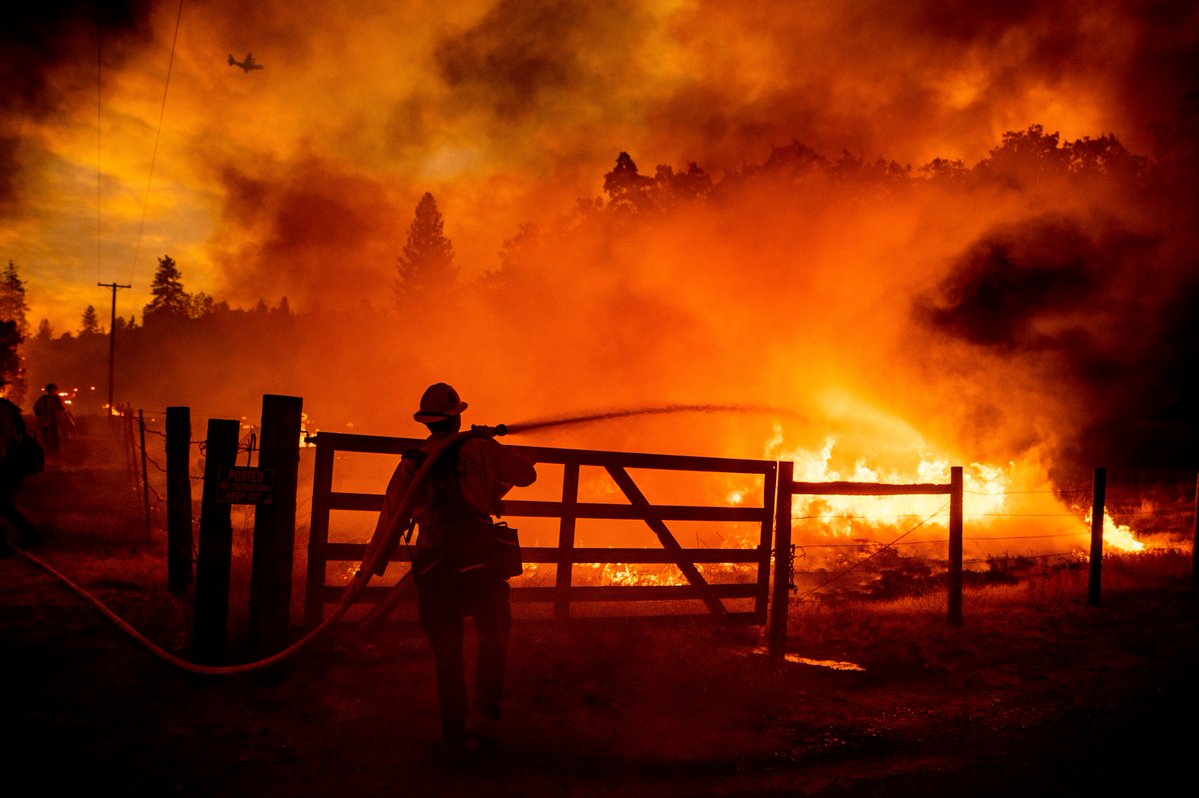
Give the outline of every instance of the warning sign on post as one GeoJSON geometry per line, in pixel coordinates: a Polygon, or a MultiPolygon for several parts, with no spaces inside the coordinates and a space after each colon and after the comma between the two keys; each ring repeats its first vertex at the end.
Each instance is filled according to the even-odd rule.
{"type": "Polygon", "coordinates": [[[216,501],[221,503],[242,504],[271,504],[272,498],[273,472],[269,469],[233,466],[219,468],[216,501]]]}

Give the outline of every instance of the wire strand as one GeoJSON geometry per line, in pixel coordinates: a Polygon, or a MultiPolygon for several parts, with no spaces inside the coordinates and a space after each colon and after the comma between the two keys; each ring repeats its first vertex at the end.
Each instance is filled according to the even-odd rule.
{"type": "Polygon", "coordinates": [[[102,132],[102,31],[100,6],[97,5],[96,31],[97,35],[97,103],[96,154],[96,264],[97,282],[101,281],[101,259],[102,243],[101,208],[102,186],[101,150],[102,132]]]}
{"type": "Polygon", "coordinates": [[[150,193],[156,162],[159,144],[175,54],[183,8],[183,0],[179,1],[177,17],[168,64],[157,129],[154,142],[150,167],[138,236],[136,241],[134,255],[130,267],[130,284],[136,271],[136,264],[144,231],[150,193]]]}
{"type": "Polygon", "coordinates": [[[941,513],[950,506],[948,501],[937,510],[909,529],[889,543],[884,545],[875,552],[817,586],[797,597],[801,599],[818,591],[847,575],[876,557],[896,544],[905,537],[913,532],[941,513]]]}

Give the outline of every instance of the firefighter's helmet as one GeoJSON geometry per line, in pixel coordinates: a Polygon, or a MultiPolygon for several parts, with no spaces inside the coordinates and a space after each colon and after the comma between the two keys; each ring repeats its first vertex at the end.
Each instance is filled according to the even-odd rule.
{"type": "Polygon", "coordinates": [[[427,388],[421,399],[419,411],[413,415],[417,422],[426,423],[434,422],[460,415],[468,406],[466,402],[462,401],[457,391],[451,386],[445,383],[435,383],[427,388]]]}

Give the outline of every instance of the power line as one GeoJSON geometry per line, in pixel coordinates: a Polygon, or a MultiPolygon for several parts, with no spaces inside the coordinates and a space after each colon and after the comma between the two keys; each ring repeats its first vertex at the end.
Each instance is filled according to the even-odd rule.
{"type": "Polygon", "coordinates": [[[101,193],[102,181],[101,158],[102,120],[102,29],[100,13],[101,6],[97,6],[97,107],[96,148],[97,152],[96,161],[96,262],[97,280],[100,280],[102,231],[101,228],[101,193]]]}
{"type": "Polygon", "coordinates": [[[138,237],[135,246],[133,260],[130,266],[131,275],[135,270],[137,258],[140,251],[140,245],[144,231],[149,197],[155,166],[167,98],[183,8],[183,0],[180,0],[166,77],[152,156],[138,237]]]}

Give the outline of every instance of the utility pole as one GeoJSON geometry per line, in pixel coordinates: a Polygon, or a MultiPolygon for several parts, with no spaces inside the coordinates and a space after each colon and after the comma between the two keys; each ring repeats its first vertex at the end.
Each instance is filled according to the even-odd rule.
{"type": "Polygon", "coordinates": [[[116,291],[122,288],[130,289],[132,285],[120,285],[115,283],[97,283],[101,287],[112,288],[112,303],[111,308],[109,357],[108,372],[108,414],[111,418],[114,408],[114,373],[115,351],[116,291]]]}

